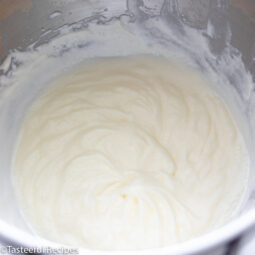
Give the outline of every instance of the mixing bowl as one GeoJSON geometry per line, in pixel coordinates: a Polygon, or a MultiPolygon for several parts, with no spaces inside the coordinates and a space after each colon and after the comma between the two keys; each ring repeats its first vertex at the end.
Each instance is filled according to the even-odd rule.
{"type": "MultiPolygon", "coordinates": [[[[254,84],[255,72],[255,5],[253,1],[221,0],[114,0],[110,1],[100,0],[61,0],[0,0],[0,7],[0,96],[0,152],[1,169],[0,174],[0,243],[5,247],[37,247],[44,246],[61,247],[61,245],[42,239],[35,234],[24,220],[16,200],[10,174],[13,150],[18,131],[22,122],[24,112],[43,86],[63,71],[87,58],[98,56],[125,55],[125,54],[148,53],[136,39],[140,38],[151,47],[151,52],[163,56],[169,47],[169,56],[179,59],[199,68],[216,82],[216,89],[226,100],[238,117],[239,127],[244,136],[251,158],[251,169],[246,199],[240,212],[236,217],[220,228],[195,239],[168,247],[140,251],[118,252],[120,254],[232,254],[239,249],[239,245],[255,225],[255,179],[254,168],[255,88],[254,84]],[[62,56],[69,61],[59,66],[58,57],[62,56]],[[133,35],[118,33],[121,26],[133,35]],[[26,70],[27,77],[23,77],[20,70],[26,70]],[[69,33],[76,36],[69,37],[69,33]],[[229,100],[228,93],[233,100],[229,100]],[[53,73],[48,71],[54,69],[53,73]]],[[[105,254],[109,252],[80,249],[80,253],[89,254],[105,254]]]]}

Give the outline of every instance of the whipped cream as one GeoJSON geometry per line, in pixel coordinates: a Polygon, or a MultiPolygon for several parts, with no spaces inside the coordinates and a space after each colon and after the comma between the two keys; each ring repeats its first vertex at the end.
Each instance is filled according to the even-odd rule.
{"type": "Polygon", "coordinates": [[[151,56],[131,56],[123,57],[95,59],[56,79],[48,90],[35,102],[26,115],[17,148],[14,163],[14,179],[19,200],[25,216],[37,232],[47,239],[64,244],[95,249],[116,250],[142,249],[160,247],[187,240],[202,234],[219,226],[231,218],[240,205],[245,188],[249,164],[248,155],[243,140],[224,102],[211,88],[209,82],[197,71],[176,65],[165,59],[151,56]]]}

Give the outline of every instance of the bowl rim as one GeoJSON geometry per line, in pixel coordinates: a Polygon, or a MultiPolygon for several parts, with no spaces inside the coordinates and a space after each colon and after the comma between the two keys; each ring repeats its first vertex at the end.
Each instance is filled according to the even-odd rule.
{"type": "MultiPolygon", "coordinates": [[[[248,212],[244,213],[240,216],[221,227],[198,237],[184,242],[160,248],[137,250],[99,250],[79,248],[79,254],[91,254],[104,255],[108,254],[129,255],[143,255],[166,254],[170,255],[172,254],[176,255],[187,254],[194,254],[215,248],[218,246],[225,244],[229,241],[249,230],[255,225],[255,208],[251,208],[248,212]]],[[[64,248],[78,248],[61,244],[47,240],[36,235],[35,236],[7,223],[0,219],[0,242],[3,246],[22,247],[34,248],[39,247],[64,248]]]]}

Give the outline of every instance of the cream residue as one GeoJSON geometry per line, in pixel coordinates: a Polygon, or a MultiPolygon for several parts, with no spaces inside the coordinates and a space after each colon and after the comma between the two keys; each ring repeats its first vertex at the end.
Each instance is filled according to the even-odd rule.
{"type": "Polygon", "coordinates": [[[231,217],[240,204],[246,183],[248,156],[242,139],[224,103],[208,85],[206,80],[196,71],[177,66],[162,58],[144,56],[91,60],[82,67],[57,79],[49,90],[36,101],[26,116],[17,149],[14,164],[14,181],[17,188],[17,195],[26,217],[40,234],[46,238],[61,243],[96,249],[140,249],[164,246],[191,238],[206,232],[220,225],[231,217]]]}

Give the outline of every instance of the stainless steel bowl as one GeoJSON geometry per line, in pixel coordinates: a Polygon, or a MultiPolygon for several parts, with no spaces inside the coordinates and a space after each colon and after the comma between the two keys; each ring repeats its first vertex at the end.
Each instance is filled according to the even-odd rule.
{"type": "MultiPolygon", "coordinates": [[[[255,79],[255,2],[251,0],[242,1],[234,0],[129,0],[64,0],[60,1],[56,0],[0,0],[0,63],[4,61],[9,53],[14,49],[22,51],[27,49],[33,42],[36,47],[46,43],[58,35],[58,29],[66,24],[71,24],[77,22],[85,22],[91,19],[106,20],[127,16],[131,19],[148,19],[152,17],[160,17],[166,14],[170,20],[178,20],[179,22],[202,32],[207,30],[209,25],[213,27],[215,31],[214,35],[208,38],[213,52],[215,56],[219,56],[226,46],[226,42],[230,44],[240,52],[246,68],[252,75],[255,79]],[[230,30],[230,36],[224,32],[227,25],[230,30]]],[[[206,238],[199,239],[192,243],[180,245],[178,249],[172,250],[170,246],[156,251],[130,252],[128,254],[181,254],[234,254],[240,248],[240,244],[249,234],[255,223],[255,211],[252,209],[228,225],[221,228],[217,233],[213,233],[206,238]]],[[[37,239],[30,234],[20,230],[18,226],[0,219],[0,243],[5,246],[10,245],[15,247],[24,246],[34,246],[38,245],[37,239]]],[[[0,204],[0,208],[6,214],[15,208],[0,204]]],[[[5,75],[4,71],[0,69],[0,74],[5,75]]],[[[0,189],[5,189],[3,184],[0,189]]],[[[251,198],[255,196],[252,192],[251,198]]]]}

